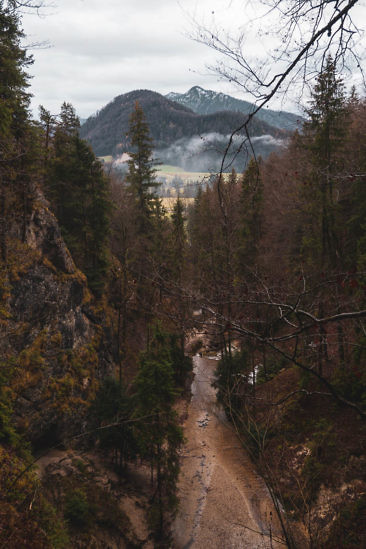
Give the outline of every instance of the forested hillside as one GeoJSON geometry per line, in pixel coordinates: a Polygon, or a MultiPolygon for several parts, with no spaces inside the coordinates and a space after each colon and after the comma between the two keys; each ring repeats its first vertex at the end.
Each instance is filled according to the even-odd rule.
{"type": "MultiPolygon", "coordinates": [[[[128,151],[128,121],[137,100],[144,110],[154,143],[156,154],[160,159],[165,160],[165,150],[177,142],[178,147],[183,139],[201,136],[208,141],[207,148],[212,151],[215,147],[215,138],[220,142],[237,127],[241,125],[246,119],[246,115],[238,112],[223,111],[206,114],[197,114],[190,109],[166,98],[160,94],[147,90],[138,90],[117,97],[94,116],[89,118],[81,128],[80,135],[91,144],[96,155],[116,155],[128,151]],[[206,138],[213,133],[213,138],[206,138]]],[[[277,148],[276,140],[286,139],[288,133],[259,119],[254,118],[249,125],[249,132],[252,137],[270,136],[275,139],[267,147],[265,142],[258,141],[253,144],[258,154],[267,154],[277,148]]],[[[194,164],[194,151],[192,150],[192,167],[194,164]]],[[[176,161],[179,162],[179,154],[176,161]]]]}
{"type": "Polygon", "coordinates": [[[154,539],[159,547],[169,545],[169,525],[176,506],[175,485],[179,469],[178,451],[183,439],[174,404],[184,389],[192,361],[184,355],[184,335],[190,318],[181,297],[168,295],[168,281],[180,279],[186,243],[182,206],[178,201],[173,217],[168,220],[155,193],[151,142],[142,111],[137,105],[130,122],[131,145],[137,149],[131,158],[129,174],[124,185],[108,180],[92,150],[78,135],[79,121],[72,106],[65,102],[56,116],[41,106],[39,123],[30,119],[27,68],[32,60],[19,45],[22,35],[16,10],[0,2],[0,64],[3,68],[0,92],[1,161],[0,166],[1,329],[0,400],[0,541],[5,547],[105,547],[107,542],[118,547],[140,546],[154,539]],[[144,480],[145,488],[122,484],[132,466],[144,480]],[[141,510],[136,523],[135,500],[141,510]]]}
{"type": "Polygon", "coordinates": [[[270,489],[287,512],[287,545],[297,547],[302,545],[289,517],[302,523],[312,547],[359,547],[365,544],[365,531],[362,517],[365,507],[365,335],[364,331],[365,305],[365,149],[364,126],[366,103],[353,93],[348,97],[330,56],[313,89],[303,133],[294,135],[286,152],[279,156],[273,155],[265,162],[252,162],[242,176],[233,171],[229,183],[220,178],[197,197],[190,219],[190,227],[196,291],[201,298],[203,315],[213,315],[216,326],[210,330],[212,337],[224,351],[217,370],[218,396],[241,439],[257,463],[270,489]]]}
{"type": "MultiPolygon", "coordinates": [[[[230,133],[238,123],[230,114],[200,116],[151,92],[128,94],[114,101],[84,127],[90,137],[100,120],[116,121],[112,135],[107,124],[96,137],[100,151],[109,151],[112,143],[125,143],[130,154],[125,176],[107,175],[88,143],[81,138],[79,120],[71,103],[63,102],[57,114],[40,107],[39,121],[33,121],[29,111],[29,79],[27,73],[32,60],[23,47],[17,2],[0,2],[0,545],[9,549],[34,548],[176,547],[173,522],[179,508],[178,481],[183,452],[192,378],[192,355],[219,355],[215,376],[218,406],[212,405],[218,425],[231,425],[230,443],[238,452],[235,462],[225,462],[226,448],[218,441],[222,470],[234,463],[237,492],[249,476],[241,461],[250,463],[268,486],[254,496],[269,499],[277,517],[264,518],[279,525],[273,538],[271,526],[254,533],[265,547],[286,546],[292,549],[360,548],[366,546],[365,512],[366,290],[366,99],[346,89],[335,60],[329,55],[314,81],[303,130],[289,137],[287,146],[265,159],[252,157],[244,172],[219,173],[203,186],[189,209],[178,197],[169,216],[158,198],[154,150],[196,123],[201,131],[209,131],[210,119],[222,125],[220,131],[230,133]],[[151,130],[145,108],[155,115],[151,130]],[[129,109],[120,110],[122,100],[128,102],[129,109]]],[[[196,501],[192,534],[198,532],[205,499],[217,471],[209,471],[207,485],[201,482],[207,451],[205,440],[193,449],[200,467],[195,473],[205,492],[196,501]]],[[[204,431],[208,422],[198,402],[197,429],[204,431]]],[[[252,121],[251,131],[273,131],[252,121]]],[[[248,500],[249,515],[262,507],[248,500]]],[[[217,495],[214,517],[220,517],[220,499],[217,495]]],[[[235,524],[245,537],[249,525],[235,524]]]]}

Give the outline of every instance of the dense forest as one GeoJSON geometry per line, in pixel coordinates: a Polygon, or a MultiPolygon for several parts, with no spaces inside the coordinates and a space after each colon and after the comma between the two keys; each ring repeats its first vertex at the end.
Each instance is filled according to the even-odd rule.
{"type": "MultiPolygon", "coordinates": [[[[190,220],[191,252],[198,267],[195,278],[196,290],[202,297],[202,315],[215,315],[215,340],[220,337],[224,354],[217,370],[218,397],[274,493],[285,509],[304,522],[312,547],[361,547],[365,540],[361,517],[365,507],[364,494],[355,487],[363,485],[365,429],[365,337],[363,321],[365,314],[365,231],[364,135],[365,102],[352,92],[348,97],[332,59],[328,58],[324,71],[318,75],[307,112],[308,118],[301,133],[295,133],[285,153],[271,156],[266,162],[252,161],[242,176],[233,172],[228,182],[219,177],[215,184],[198,195],[190,220]],[[329,498],[340,512],[326,538],[324,527],[328,521],[319,517],[322,508],[320,492],[325,485],[330,491],[329,498]],[[336,491],[343,484],[343,495],[336,491]]],[[[292,535],[289,527],[288,546],[298,546],[292,535]]]]}
{"type": "Polygon", "coordinates": [[[178,507],[179,451],[185,440],[178,406],[189,399],[193,354],[220,352],[216,375],[217,396],[242,445],[265,480],[282,526],[282,545],[292,548],[361,547],[365,545],[365,424],[366,376],[365,368],[366,210],[366,101],[353,90],[347,91],[331,55],[314,81],[303,128],[292,135],[285,150],[264,160],[253,157],[243,173],[219,174],[201,188],[190,208],[179,197],[169,215],[158,198],[153,143],[143,109],[137,101],[129,121],[130,158],[125,179],[106,173],[89,145],[79,137],[79,120],[71,103],[63,102],[57,115],[40,106],[39,121],[32,120],[29,111],[30,96],[27,69],[33,60],[21,46],[22,33],[15,3],[0,2],[0,543],[6,548],[143,547],[148,540],[156,547],[172,547],[171,524],[178,507]],[[119,501],[128,499],[141,508],[147,530],[143,541],[119,501]],[[55,451],[63,453],[63,468],[36,468],[55,451]],[[142,473],[146,474],[141,499],[128,482],[142,473]],[[117,476],[114,485],[103,481],[107,469],[117,476]]]}

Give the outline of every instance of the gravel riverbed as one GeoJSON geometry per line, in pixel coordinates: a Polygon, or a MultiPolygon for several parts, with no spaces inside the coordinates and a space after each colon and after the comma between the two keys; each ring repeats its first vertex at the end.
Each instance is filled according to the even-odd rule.
{"type": "Polygon", "coordinates": [[[181,471],[178,486],[178,495],[180,499],[179,511],[173,526],[173,546],[177,549],[224,549],[245,548],[252,549],[285,547],[284,543],[280,541],[281,533],[272,501],[265,483],[257,473],[249,457],[240,444],[223,411],[217,406],[215,391],[212,385],[217,361],[196,356],[194,360],[194,379],[192,385],[192,397],[188,410],[188,416],[184,426],[186,443],[181,452],[181,471]]]}

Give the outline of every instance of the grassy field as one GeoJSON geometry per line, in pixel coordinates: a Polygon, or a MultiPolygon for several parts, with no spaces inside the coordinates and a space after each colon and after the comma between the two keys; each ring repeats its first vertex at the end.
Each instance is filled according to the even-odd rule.
{"type": "Polygon", "coordinates": [[[110,155],[106,155],[108,156],[102,156],[98,157],[99,160],[104,163],[111,163],[113,159],[114,158],[110,155]]]}
{"type": "MultiPolygon", "coordinates": [[[[161,199],[164,207],[168,214],[172,212],[175,204],[176,202],[176,198],[172,197],[165,197],[161,199]]],[[[180,199],[186,208],[187,207],[194,203],[194,198],[183,198],[181,197],[180,199]]]]}
{"type": "MultiPolygon", "coordinates": [[[[210,173],[206,172],[188,172],[179,166],[175,166],[162,164],[162,165],[157,166],[156,175],[158,180],[165,180],[168,184],[172,182],[175,178],[180,178],[184,184],[199,182],[206,180],[210,177],[210,173]]],[[[107,155],[98,157],[99,160],[106,164],[112,163],[113,159],[111,155],[107,155]]]]}
{"type": "Polygon", "coordinates": [[[184,173],[184,169],[177,166],[167,165],[163,164],[158,166],[157,167],[157,171],[165,174],[169,174],[174,173],[172,174],[184,173]]]}
{"type": "MultiPolygon", "coordinates": [[[[168,187],[170,187],[170,193],[174,195],[177,193],[177,187],[181,188],[198,183],[208,184],[211,174],[207,172],[189,172],[178,166],[175,166],[162,164],[162,165],[157,166],[156,173],[156,178],[158,182],[163,183],[168,187]]],[[[164,201],[164,205],[169,212],[172,208],[171,203],[174,203],[175,199],[174,197],[167,197],[163,199],[164,201]]],[[[105,164],[110,164],[113,160],[111,155],[97,157],[105,164]]],[[[187,205],[194,199],[192,198],[184,198],[183,201],[187,205]]]]}
{"type": "Polygon", "coordinates": [[[205,179],[209,180],[210,174],[207,172],[188,172],[181,168],[176,166],[165,165],[157,166],[157,179],[165,179],[167,183],[171,183],[175,178],[179,178],[183,180],[184,184],[193,183],[198,181],[200,182],[205,179]]]}

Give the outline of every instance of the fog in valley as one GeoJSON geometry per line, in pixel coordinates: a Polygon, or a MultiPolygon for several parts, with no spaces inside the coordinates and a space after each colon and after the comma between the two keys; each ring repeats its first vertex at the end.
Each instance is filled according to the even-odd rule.
{"type": "MultiPolygon", "coordinates": [[[[230,136],[213,132],[179,139],[167,148],[155,150],[154,155],[157,161],[162,164],[179,167],[188,172],[213,173],[220,172],[223,159],[226,151],[224,170],[230,172],[233,168],[241,173],[245,168],[249,160],[253,156],[266,158],[273,150],[280,150],[286,146],[286,140],[276,138],[270,135],[255,136],[249,141],[239,135],[235,136],[229,149],[230,136]]],[[[124,153],[113,160],[113,168],[121,172],[127,171],[128,154],[124,153]]]]}

